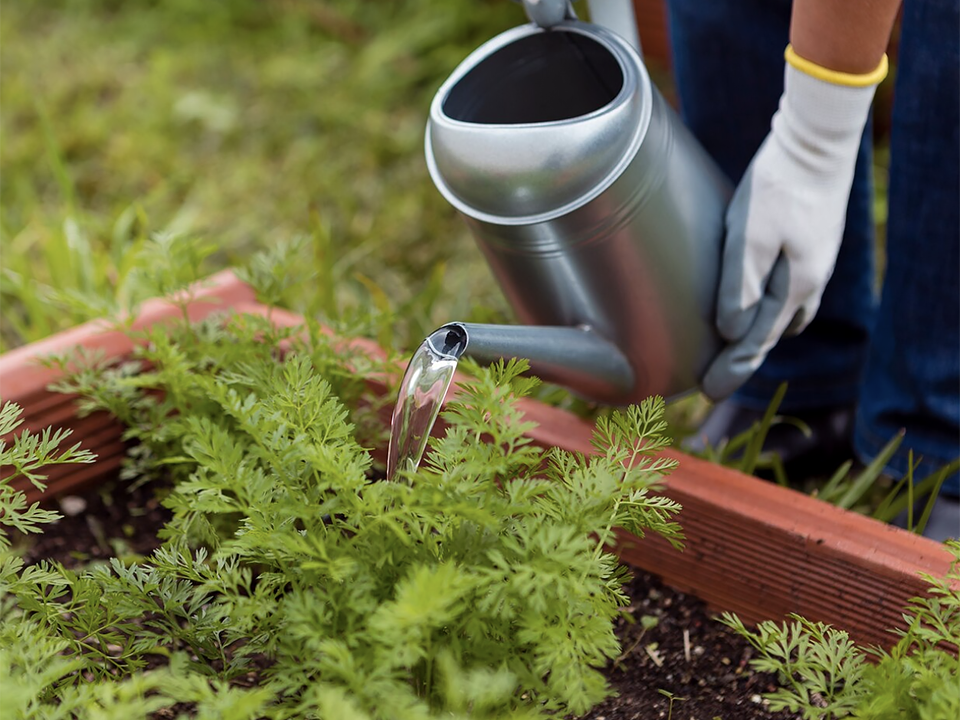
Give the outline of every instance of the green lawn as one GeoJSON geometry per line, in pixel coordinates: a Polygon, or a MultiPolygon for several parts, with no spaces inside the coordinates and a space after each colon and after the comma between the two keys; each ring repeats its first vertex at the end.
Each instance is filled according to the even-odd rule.
{"type": "MultiPolygon", "coordinates": [[[[504,321],[510,312],[464,225],[430,183],[423,158],[423,132],[429,104],[437,87],[466,54],[500,31],[525,21],[521,7],[509,0],[401,0],[374,2],[337,0],[5,0],[0,23],[0,352],[127,304],[146,293],[135,272],[146,238],[172,234],[198,239],[198,275],[248,261],[253,252],[300,239],[302,282],[288,293],[295,309],[352,327],[400,353],[416,345],[426,332],[449,320],[504,321]]],[[[691,426],[703,411],[702,400],[673,405],[670,416],[681,426],[691,426]]],[[[882,236],[885,154],[878,154],[878,217],[882,236]]],[[[654,79],[669,93],[670,75],[653,66],[654,79]]]]}
{"type": "Polygon", "coordinates": [[[202,268],[211,271],[249,257],[255,251],[305,235],[304,266],[316,274],[296,297],[302,310],[343,317],[360,310],[396,317],[393,343],[409,346],[424,332],[449,319],[492,319],[506,308],[462,223],[429,181],[423,159],[423,131],[430,100],[439,84],[469,51],[498,32],[524,20],[520,7],[505,0],[370,2],[298,0],[237,0],[204,4],[189,0],[95,0],[67,2],[6,0],[0,19],[0,168],[0,247],[2,264],[0,349],[7,349],[104,311],[114,300],[137,296],[137,286],[129,270],[144,239],[157,233],[182,233],[200,238],[214,250],[202,268]]]}

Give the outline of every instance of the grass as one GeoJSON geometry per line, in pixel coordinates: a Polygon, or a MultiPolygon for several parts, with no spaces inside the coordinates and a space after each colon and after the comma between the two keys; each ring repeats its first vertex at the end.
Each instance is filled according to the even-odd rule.
{"type": "Polygon", "coordinates": [[[203,265],[211,271],[265,248],[305,235],[304,262],[315,277],[299,296],[300,309],[335,315],[357,307],[396,315],[401,320],[395,340],[408,346],[422,333],[451,318],[493,319],[507,309],[464,227],[427,178],[422,149],[426,113],[436,88],[466,53],[497,32],[523,20],[521,10],[510,2],[419,0],[386,3],[318,2],[311,0],[233,0],[221,3],[147,0],[66,2],[4,2],[0,36],[0,133],[0,250],[2,257],[0,349],[8,349],[79,321],[138,293],[126,270],[145,238],[157,232],[202,235],[212,248],[203,265]]]}
{"type": "MultiPolygon", "coordinates": [[[[294,294],[295,309],[340,320],[352,315],[380,318],[369,331],[386,345],[410,348],[428,331],[448,320],[499,321],[509,318],[508,308],[465,227],[428,179],[423,158],[423,132],[430,100],[440,83],[467,53],[501,30],[524,21],[522,9],[508,0],[397,0],[387,3],[358,3],[347,0],[232,0],[210,4],[179,0],[7,0],[0,21],[0,259],[0,352],[136,300],[141,293],[130,270],[146,238],[157,233],[200,235],[211,247],[201,266],[206,273],[249,258],[254,251],[303,237],[303,268],[311,279],[294,294]]],[[[653,67],[658,83],[669,92],[669,75],[653,67]]],[[[703,403],[694,403],[694,422],[703,403]]]]}

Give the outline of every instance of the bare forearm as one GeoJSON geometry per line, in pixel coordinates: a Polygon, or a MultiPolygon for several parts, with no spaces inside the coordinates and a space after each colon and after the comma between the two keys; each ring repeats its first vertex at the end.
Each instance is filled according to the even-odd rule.
{"type": "Polygon", "coordinates": [[[886,49],[901,0],[793,0],[790,40],[796,54],[826,68],[843,72],[857,74],[868,73],[877,67],[886,49]]]}

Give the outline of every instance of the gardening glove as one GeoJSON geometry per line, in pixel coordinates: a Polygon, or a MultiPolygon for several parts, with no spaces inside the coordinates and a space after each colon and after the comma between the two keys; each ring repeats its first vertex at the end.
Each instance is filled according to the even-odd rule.
{"type": "Polygon", "coordinates": [[[718,330],[729,343],[707,370],[702,383],[704,393],[715,400],[728,396],[751,376],[782,336],[799,332],[814,318],[838,255],[859,146],[876,87],[886,74],[886,56],[874,72],[860,76],[828,70],[799,57],[787,46],[784,91],[769,134],[757,152],[738,187],[726,214],[726,237],[720,274],[717,319],[718,330]]]}

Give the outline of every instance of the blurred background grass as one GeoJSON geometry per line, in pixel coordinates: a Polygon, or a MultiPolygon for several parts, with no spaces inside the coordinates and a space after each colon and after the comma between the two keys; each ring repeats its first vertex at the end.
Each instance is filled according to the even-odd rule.
{"type": "Polygon", "coordinates": [[[410,347],[428,330],[449,319],[497,320],[507,309],[463,225],[427,178],[422,149],[426,113],[435,89],[465,55],[491,36],[524,20],[521,7],[505,0],[367,2],[299,0],[233,0],[208,4],[187,0],[6,0],[0,24],[0,249],[2,253],[0,349],[6,350],[138,298],[130,267],[145,238],[157,233],[183,233],[203,238],[213,252],[202,262],[209,271],[246,259],[255,251],[305,235],[303,262],[315,275],[295,297],[298,309],[330,316],[380,314],[396,334],[389,341],[410,347]]]}
{"type": "MultiPolygon", "coordinates": [[[[429,105],[437,87],[469,52],[501,31],[525,21],[521,6],[509,0],[392,0],[372,3],[342,0],[4,0],[0,24],[0,352],[84,320],[128,306],[148,292],[136,279],[147,237],[198,237],[194,260],[198,276],[248,261],[254,252],[297,241],[302,283],[285,288],[289,305],[374,337],[392,351],[405,352],[436,326],[452,319],[485,322],[508,321],[510,313],[466,228],[430,182],[423,158],[423,133],[429,105]]],[[[665,64],[666,44],[662,2],[638,2],[651,75],[668,98],[673,97],[665,64]]],[[[886,157],[882,140],[877,165],[877,217],[881,245],[885,215],[886,157]]],[[[695,398],[671,409],[679,424],[690,427],[706,405],[695,398]]]]}

